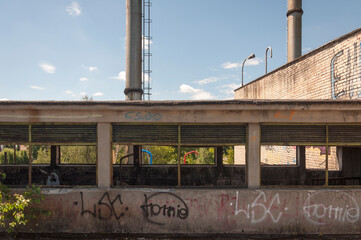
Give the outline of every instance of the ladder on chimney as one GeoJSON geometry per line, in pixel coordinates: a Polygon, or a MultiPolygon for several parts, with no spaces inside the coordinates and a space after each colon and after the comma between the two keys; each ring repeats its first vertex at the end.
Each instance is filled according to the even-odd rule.
{"type": "Polygon", "coordinates": [[[150,96],[152,95],[151,90],[152,90],[151,79],[151,55],[152,57],[151,48],[151,43],[152,39],[151,34],[151,7],[152,5],[151,0],[143,0],[142,27],[142,80],[143,96],[143,100],[150,100],[150,96]]]}

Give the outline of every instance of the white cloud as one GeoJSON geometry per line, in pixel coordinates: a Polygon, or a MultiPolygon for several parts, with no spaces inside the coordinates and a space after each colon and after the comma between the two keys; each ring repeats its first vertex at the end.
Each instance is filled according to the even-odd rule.
{"type": "Polygon", "coordinates": [[[126,75],[125,71],[122,71],[118,73],[118,76],[112,77],[109,79],[113,79],[125,81],[126,77],[126,75]]]}
{"type": "Polygon", "coordinates": [[[28,86],[31,88],[37,90],[45,90],[45,88],[37,86],[28,86]]]}
{"type": "Polygon", "coordinates": [[[92,95],[94,96],[103,96],[103,93],[101,92],[97,92],[92,95]]]}
{"type": "Polygon", "coordinates": [[[221,79],[218,77],[208,77],[210,78],[206,78],[198,81],[196,82],[200,85],[204,85],[209,83],[216,82],[221,79]]]}
{"type": "Polygon", "coordinates": [[[238,68],[240,64],[238,63],[227,62],[222,64],[221,63],[221,67],[224,69],[229,69],[238,68]]]}
{"type": "MultiPolygon", "coordinates": [[[[226,62],[220,65],[224,69],[229,69],[238,68],[242,67],[242,63],[244,62],[226,62]]],[[[245,62],[245,66],[256,66],[263,62],[264,61],[260,58],[252,58],[254,59],[250,59],[245,62]]]]}
{"type": "Polygon", "coordinates": [[[40,68],[44,71],[50,74],[54,74],[55,73],[56,67],[50,64],[45,63],[41,63],[40,65],[39,63],[40,68]]]}
{"type": "Polygon", "coordinates": [[[74,97],[75,97],[79,96],[73,92],[69,90],[66,90],[65,93],[74,97]]]}
{"type": "Polygon", "coordinates": [[[311,49],[311,48],[303,48],[302,51],[303,53],[307,53],[312,50],[311,49]]]}
{"type": "Polygon", "coordinates": [[[143,46],[143,42],[145,44],[144,47],[145,50],[148,50],[148,45],[151,45],[152,44],[152,40],[148,39],[146,39],[142,34],[142,48],[143,46]]]}
{"type": "Polygon", "coordinates": [[[245,62],[245,66],[256,66],[263,62],[264,61],[260,58],[252,58],[254,59],[250,59],[245,62]]]}
{"type": "Polygon", "coordinates": [[[66,10],[70,16],[77,16],[81,15],[81,9],[79,3],[75,2],[72,2],[71,5],[67,6],[66,9],[66,10]]]}
{"type": "Polygon", "coordinates": [[[80,92],[80,95],[83,96],[88,95],[84,92],[80,92]]]}
{"type": "Polygon", "coordinates": [[[85,69],[91,72],[93,71],[97,71],[99,69],[95,66],[92,66],[88,67],[82,64],[81,66],[85,69]]]}
{"type": "Polygon", "coordinates": [[[150,78],[149,74],[145,74],[144,77],[145,82],[147,82],[151,81],[151,76],[150,78]]]}
{"type": "Polygon", "coordinates": [[[180,88],[179,92],[184,93],[192,94],[190,98],[193,100],[202,100],[213,99],[215,98],[212,94],[201,89],[196,89],[186,84],[182,84],[180,87],[180,88]]]}
{"type": "Polygon", "coordinates": [[[89,80],[85,77],[83,77],[79,79],[81,80],[79,81],[87,81],[89,80]]]}
{"type": "Polygon", "coordinates": [[[9,101],[9,99],[3,98],[1,98],[0,101],[9,101]]]}
{"type": "Polygon", "coordinates": [[[234,93],[234,90],[242,86],[240,85],[242,84],[238,84],[232,83],[233,84],[229,84],[221,86],[222,89],[223,87],[223,90],[221,92],[227,95],[232,95],[233,97],[234,93]]]}

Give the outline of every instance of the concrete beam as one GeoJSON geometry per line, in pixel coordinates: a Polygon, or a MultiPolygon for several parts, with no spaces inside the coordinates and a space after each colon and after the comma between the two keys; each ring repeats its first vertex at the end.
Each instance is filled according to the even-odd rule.
{"type": "Polygon", "coordinates": [[[282,123],[352,123],[361,122],[361,105],[360,101],[336,101],[332,100],[322,101],[278,101],[260,100],[256,102],[251,101],[213,102],[199,104],[189,104],[186,102],[176,102],[166,105],[165,102],[153,102],[149,101],[131,105],[127,105],[130,101],[117,104],[110,102],[97,103],[95,102],[90,105],[85,105],[79,102],[75,102],[71,104],[67,103],[58,102],[43,104],[37,104],[30,102],[26,104],[18,105],[11,102],[7,103],[0,103],[0,122],[7,123],[44,123],[48,122],[55,123],[93,123],[97,122],[120,123],[176,123],[255,123],[259,122],[282,123]]]}
{"type": "Polygon", "coordinates": [[[112,127],[110,123],[98,123],[97,128],[97,184],[99,188],[107,188],[112,186],[112,176],[113,172],[112,157],[111,151],[112,143],[111,145],[112,139],[112,127]]]}
{"type": "Polygon", "coordinates": [[[247,187],[250,188],[259,188],[260,186],[260,170],[261,172],[260,163],[260,124],[258,123],[249,123],[248,126],[247,146],[246,153],[246,175],[247,187]]]}

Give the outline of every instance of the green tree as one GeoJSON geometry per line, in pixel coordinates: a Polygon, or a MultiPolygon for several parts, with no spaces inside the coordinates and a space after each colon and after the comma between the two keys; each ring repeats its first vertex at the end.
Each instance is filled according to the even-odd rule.
{"type": "Polygon", "coordinates": [[[16,227],[22,225],[26,225],[30,219],[36,218],[39,214],[43,214],[50,215],[50,212],[41,210],[35,207],[34,208],[34,204],[40,204],[44,198],[39,187],[32,186],[27,188],[23,194],[13,193],[10,188],[9,188],[1,183],[6,177],[5,173],[0,173],[1,180],[0,183],[0,226],[8,231],[6,232],[13,233],[16,229],[16,227]]]}
{"type": "Polygon", "coordinates": [[[223,164],[232,165],[234,164],[234,147],[232,146],[226,146],[228,147],[223,147],[223,164]]]}
{"type": "Polygon", "coordinates": [[[51,153],[50,146],[32,146],[32,162],[35,164],[50,164],[50,157],[51,153]],[[35,151],[33,150],[36,149],[35,151]]]}
{"type": "Polygon", "coordinates": [[[215,164],[214,152],[214,148],[212,147],[205,148],[199,147],[182,147],[181,150],[181,161],[183,164],[185,154],[192,151],[196,151],[198,154],[193,153],[186,156],[186,164],[215,164]]]}
{"type": "MultiPolygon", "coordinates": [[[[0,162],[1,164],[5,164],[5,152],[7,156],[7,163],[10,164],[15,164],[14,157],[14,151],[13,147],[11,148],[9,148],[5,147],[1,153],[0,151],[0,162]]],[[[29,160],[27,151],[25,150],[17,150],[16,153],[16,164],[28,164],[29,160]]]]}
{"type": "MultiPolygon", "coordinates": [[[[152,162],[154,163],[152,164],[177,164],[178,152],[177,147],[169,146],[150,146],[144,148],[146,149],[152,153],[153,158],[152,162]]],[[[142,162],[147,163],[149,163],[149,158],[148,154],[144,153],[143,154],[143,159],[146,160],[142,162]]]]}
{"type": "Polygon", "coordinates": [[[96,146],[62,146],[60,147],[61,151],[61,163],[66,164],[95,164],[96,162],[96,146]]]}

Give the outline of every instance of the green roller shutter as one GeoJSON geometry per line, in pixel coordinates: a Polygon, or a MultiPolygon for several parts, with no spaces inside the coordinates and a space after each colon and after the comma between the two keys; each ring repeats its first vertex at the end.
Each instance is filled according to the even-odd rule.
{"type": "Polygon", "coordinates": [[[246,143],[246,125],[181,125],[181,141],[182,145],[234,145],[239,144],[241,145],[246,143]]]}
{"type": "Polygon", "coordinates": [[[329,125],[328,128],[329,144],[339,144],[346,143],[361,144],[361,125],[329,125]]]}
{"type": "Polygon", "coordinates": [[[12,144],[10,143],[19,144],[27,144],[29,141],[29,125],[18,125],[4,124],[0,124],[0,143],[3,144],[12,144]]]}
{"type": "Polygon", "coordinates": [[[96,144],[97,138],[97,129],[95,124],[91,125],[61,125],[55,124],[51,125],[47,124],[41,125],[32,125],[32,131],[31,129],[32,139],[32,143],[37,144],[63,144],[67,143],[72,144],[96,144]]]}
{"type": "Polygon", "coordinates": [[[113,142],[117,143],[126,144],[148,144],[169,145],[177,145],[178,141],[178,125],[125,125],[113,124],[113,142]]]}
{"type": "Polygon", "coordinates": [[[326,143],[326,125],[272,125],[266,124],[261,126],[261,144],[268,145],[276,144],[277,145],[322,145],[326,143]]]}

